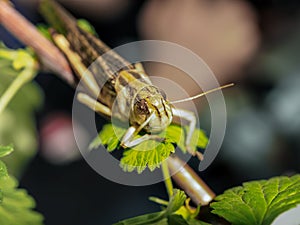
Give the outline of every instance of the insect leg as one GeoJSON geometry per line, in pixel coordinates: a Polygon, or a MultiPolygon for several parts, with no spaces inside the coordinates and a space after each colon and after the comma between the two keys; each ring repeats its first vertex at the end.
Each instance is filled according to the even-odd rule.
{"type": "Polygon", "coordinates": [[[136,63],[134,64],[137,71],[138,72],[145,73],[145,71],[143,67],[142,63],[138,62],[140,63],[136,63]]]}
{"type": "Polygon", "coordinates": [[[163,141],[164,139],[157,135],[152,135],[146,134],[139,138],[135,139],[133,139],[135,135],[145,127],[149,122],[154,115],[155,114],[153,114],[148,117],[148,118],[144,123],[137,127],[133,126],[129,127],[122,139],[121,142],[121,146],[124,148],[132,147],[137,145],[147,140],[152,140],[163,141]]]}
{"type": "Polygon", "coordinates": [[[87,106],[94,111],[98,112],[104,115],[111,117],[112,113],[110,109],[106,106],[95,100],[95,99],[84,93],[78,93],[77,96],[78,101],[87,106]]]}
{"type": "Polygon", "coordinates": [[[186,137],[186,145],[189,145],[194,131],[196,126],[196,118],[194,113],[193,112],[181,109],[178,109],[172,108],[173,115],[184,119],[188,121],[189,123],[189,130],[186,137]]]}
{"type": "Polygon", "coordinates": [[[51,34],[55,43],[64,54],[65,54],[76,73],[83,82],[85,85],[94,96],[98,96],[100,92],[99,86],[98,85],[93,75],[86,67],[83,63],[80,56],[75,52],[71,49],[69,41],[62,35],[54,32],[51,34]]]}
{"type": "Polygon", "coordinates": [[[193,112],[181,109],[178,109],[172,108],[173,115],[184,119],[188,121],[189,123],[189,127],[188,132],[186,136],[185,144],[188,152],[194,156],[196,156],[201,160],[203,160],[203,156],[200,152],[196,151],[193,151],[190,146],[191,139],[196,127],[196,117],[194,113],[193,112]]]}
{"type": "Polygon", "coordinates": [[[146,134],[139,138],[132,140],[133,139],[137,129],[134,127],[130,127],[127,131],[123,137],[121,142],[121,146],[124,148],[128,148],[133,147],[140,144],[141,143],[147,140],[151,140],[162,141],[165,139],[157,135],[154,135],[146,134]]]}

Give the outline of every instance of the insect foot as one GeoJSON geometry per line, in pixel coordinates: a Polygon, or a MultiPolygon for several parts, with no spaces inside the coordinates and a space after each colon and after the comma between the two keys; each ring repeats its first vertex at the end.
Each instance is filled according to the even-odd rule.
{"type": "Polygon", "coordinates": [[[202,153],[198,151],[193,150],[188,144],[186,147],[188,153],[192,155],[193,156],[195,156],[201,161],[205,160],[204,159],[204,157],[202,153]]]}

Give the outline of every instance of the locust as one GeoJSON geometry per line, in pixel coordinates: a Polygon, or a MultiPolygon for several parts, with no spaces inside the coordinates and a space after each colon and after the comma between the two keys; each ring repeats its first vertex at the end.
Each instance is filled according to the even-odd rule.
{"type": "Polygon", "coordinates": [[[98,113],[107,117],[114,117],[121,121],[128,122],[128,119],[130,125],[120,141],[120,145],[124,148],[130,148],[148,140],[153,140],[162,141],[162,139],[158,134],[166,129],[173,121],[174,117],[182,118],[188,122],[188,131],[185,138],[185,143],[187,150],[193,155],[197,154],[190,147],[191,138],[196,127],[196,117],[194,113],[190,111],[173,107],[173,104],[194,99],[214,91],[231,85],[226,85],[209,91],[190,98],[171,102],[167,98],[164,92],[160,89],[152,84],[141,63],[131,64],[111,49],[97,37],[79,27],[75,18],[61,6],[53,0],[41,0],[40,10],[45,19],[53,28],[51,34],[53,41],[56,45],[64,54],[68,60],[77,77],[83,83],[85,90],[77,94],[77,100],[98,113]],[[144,135],[137,138],[136,136],[141,130],[146,131],[144,135]],[[94,65],[92,70],[87,70],[92,63],[94,65]],[[116,71],[116,67],[121,69],[116,71]]]}

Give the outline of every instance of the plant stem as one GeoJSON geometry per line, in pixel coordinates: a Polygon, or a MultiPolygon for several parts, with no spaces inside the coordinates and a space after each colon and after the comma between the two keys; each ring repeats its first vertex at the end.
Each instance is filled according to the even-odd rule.
{"type": "Polygon", "coordinates": [[[164,160],[162,163],[162,171],[164,179],[165,184],[169,198],[171,198],[173,195],[173,186],[171,178],[168,167],[167,160],[164,160]]]}
{"type": "Polygon", "coordinates": [[[37,72],[37,70],[31,67],[27,68],[26,68],[22,71],[18,75],[0,98],[0,114],[4,111],[6,107],[11,100],[21,87],[31,80],[36,76],[37,72]]]}
{"type": "Polygon", "coordinates": [[[149,197],[149,200],[161,205],[167,206],[169,202],[156,197],[149,197]]]}
{"type": "Polygon", "coordinates": [[[36,75],[38,71],[38,64],[36,60],[28,53],[24,50],[16,50],[0,49],[0,58],[9,60],[11,62],[11,66],[18,74],[15,79],[14,79],[10,85],[0,97],[0,114],[3,112],[8,104],[18,91],[24,85],[28,82],[32,81],[36,75]]]}

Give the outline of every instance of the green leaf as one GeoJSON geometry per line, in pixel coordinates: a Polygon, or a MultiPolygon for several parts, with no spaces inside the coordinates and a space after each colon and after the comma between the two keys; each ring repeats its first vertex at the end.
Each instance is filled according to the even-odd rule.
{"type": "Polygon", "coordinates": [[[163,211],[160,212],[143,215],[128,219],[124,220],[114,224],[115,225],[147,225],[164,224],[168,225],[167,221],[167,217],[166,219],[163,211]]]}
{"type": "Polygon", "coordinates": [[[124,151],[123,157],[122,158],[120,162],[120,164],[124,171],[131,172],[135,169],[137,169],[137,172],[140,173],[148,166],[151,172],[155,169],[160,167],[161,162],[165,160],[169,155],[175,151],[175,150],[174,146],[170,143],[161,143],[151,140],[147,141],[146,141],[135,147],[124,151]]]}
{"type": "Polygon", "coordinates": [[[107,150],[110,152],[114,150],[118,147],[119,147],[119,138],[125,134],[126,130],[126,129],[120,126],[112,126],[112,124],[107,124],[103,126],[102,130],[99,134],[92,142],[89,147],[91,149],[99,147],[101,145],[105,145],[107,146],[107,150]]]}
{"type": "MultiPolygon", "coordinates": [[[[42,215],[32,210],[35,206],[35,202],[33,198],[29,196],[25,190],[21,189],[17,189],[18,183],[16,179],[8,175],[7,169],[5,164],[0,160],[0,224],[11,225],[39,225],[43,224],[43,219],[42,215]]],[[[13,150],[11,145],[6,147],[1,146],[0,151],[3,155],[7,155],[13,150]]]]}
{"type": "Polygon", "coordinates": [[[46,38],[49,40],[53,40],[52,39],[49,29],[50,27],[48,25],[42,24],[37,24],[36,27],[41,34],[46,38]]]}
{"type": "Polygon", "coordinates": [[[5,164],[0,160],[0,179],[4,177],[7,177],[8,175],[7,169],[5,164]]]}
{"type": "MultiPolygon", "coordinates": [[[[160,164],[171,154],[175,152],[175,148],[176,144],[185,154],[186,152],[185,139],[185,131],[186,127],[182,127],[177,125],[171,124],[166,130],[158,135],[165,139],[164,143],[152,140],[145,141],[138,145],[132,148],[125,149],[123,155],[121,159],[120,164],[124,171],[131,172],[135,170],[139,173],[143,171],[148,167],[150,171],[160,167],[160,164]]],[[[109,152],[113,151],[118,148],[120,143],[119,139],[125,134],[127,128],[120,126],[114,126],[111,124],[106,124],[102,129],[98,136],[91,143],[89,147],[91,149],[97,148],[101,145],[105,145],[109,152]]],[[[191,142],[191,147],[194,152],[199,148],[203,148],[207,145],[208,139],[205,134],[202,130],[196,129],[193,135],[191,142]]],[[[142,137],[141,135],[137,135],[136,138],[142,137]]]]}
{"type": "Polygon", "coordinates": [[[98,36],[96,31],[95,29],[87,20],[83,19],[78,19],[77,21],[77,25],[83,30],[96,36],[98,36]]]}
{"type": "Polygon", "coordinates": [[[209,225],[209,224],[199,220],[193,219],[183,219],[185,218],[181,215],[175,214],[168,216],[168,224],[171,225],[209,225]]]}
{"type": "MultiPolygon", "coordinates": [[[[77,25],[83,30],[92,34],[96,36],[98,36],[95,29],[87,20],[83,19],[78,19],[77,21],[77,25]]],[[[37,24],[36,27],[41,34],[49,40],[53,40],[52,39],[49,29],[50,29],[50,26],[42,23],[41,24],[37,24]]]]}
{"type": "Polygon", "coordinates": [[[12,177],[5,176],[0,178],[0,224],[15,225],[39,225],[43,224],[43,217],[38,213],[32,210],[35,206],[35,202],[32,197],[29,196],[25,190],[21,189],[17,189],[18,182],[12,177]]]}
{"type": "Polygon", "coordinates": [[[186,153],[185,140],[185,131],[182,127],[177,125],[171,124],[166,130],[166,141],[169,141],[170,143],[174,143],[185,153],[186,153]]]}
{"type": "MultiPolygon", "coordinates": [[[[166,139],[167,139],[171,142],[178,145],[183,152],[186,152],[185,140],[185,136],[187,132],[188,128],[188,126],[181,127],[181,126],[173,124],[171,124],[166,130],[166,139]]],[[[196,128],[193,134],[190,145],[191,145],[192,150],[196,151],[197,148],[201,148],[203,149],[207,146],[208,142],[208,139],[204,131],[196,128]]]]}
{"type": "Polygon", "coordinates": [[[202,149],[206,148],[206,147],[208,143],[208,138],[206,134],[203,130],[197,129],[196,129],[193,137],[191,141],[193,144],[195,141],[195,148],[202,148],[202,149]]]}
{"type": "Polygon", "coordinates": [[[173,215],[168,216],[168,225],[211,225],[208,223],[206,223],[202,221],[194,219],[184,219],[182,215],[175,214],[171,214],[173,215]]]}
{"type": "Polygon", "coordinates": [[[178,189],[174,189],[173,195],[170,199],[169,203],[166,209],[167,214],[169,215],[175,212],[180,209],[180,207],[184,205],[186,198],[187,198],[184,192],[178,189]]]}
{"type": "Polygon", "coordinates": [[[13,150],[13,146],[11,145],[5,146],[1,146],[0,144],[0,158],[10,154],[13,150]]]}
{"type": "Polygon", "coordinates": [[[189,225],[187,221],[180,215],[175,214],[173,215],[168,216],[168,224],[171,225],[189,225]]]}
{"type": "Polygon", "coordinates": [[[97,137],[93,139],[91,143],[89,144],[88,149],[90,150],[97,149],[99,146],[103,145],[102,141],[98,135],[97,137]]]}
{"type": "MultiPolygon", "coordinates": [[[[202,222],[194,219],[192,218],[186,219],[181,215],[176,213],[182,206],[183,208],[186,198],[186,196],[184,192],[180,190],[176,189],[174,189],[173,193],[174,193],[169,202],[167,206],[162,211],[154,213],[143,215],[128,219],[122,221],[115,224],[116,225],[209,225],[207,224],[202,222]]],[[[165,206],[165,201],[163,200],[158,200],[164,203],[165,206]]]]}
{"type": "Polygon", "coordinates": [[[191,218],[192,219],[188,219],[188,221],[187,219],[188,225],[209,225],[211,224],[202,221],[191,218]]]}
{"type": "Polygon", "coordinates": [[[234,225],[241,225],[245,224],[258,225],[270,225],[274,219],[282,213],[300,204],[300,175],[296,175],[292,177],[277,177],[267,180],[255,181],[244,183],[242,187],[237,187],[227,190],[221,195],[216,197],[216,202],[212,203],[211,206],[214,210],[212,212],[226,219],[234,225]]]}

